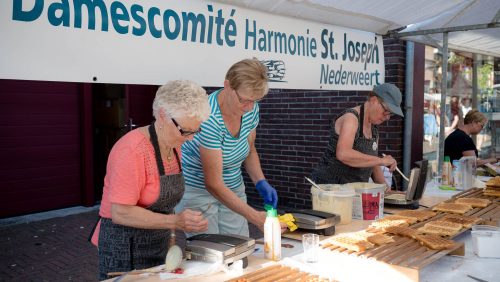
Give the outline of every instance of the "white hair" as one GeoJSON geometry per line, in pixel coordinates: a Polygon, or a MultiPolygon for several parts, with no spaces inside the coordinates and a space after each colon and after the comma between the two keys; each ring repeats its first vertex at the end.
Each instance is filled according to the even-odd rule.
{"type": "Polygon", "coordinates": [[[156,93],[153,103],[153,116],[158,120],[159,118],[160,110],[164,110],[167,115],[172,118],[184,118],[182,117],[195,118],[202,122],[208,119],[210,113],[210,109],[208,101],[208,97],[205,90],[194,82],[187,80],[173,80],[160,87],[156,93]]]}

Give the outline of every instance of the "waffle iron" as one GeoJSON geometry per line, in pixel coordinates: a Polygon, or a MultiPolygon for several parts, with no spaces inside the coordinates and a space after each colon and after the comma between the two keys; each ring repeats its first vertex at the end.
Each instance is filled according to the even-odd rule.
{"type": "Polygon", "coordinates": [[[388,194],[384,196],[384,205],[402,208],[413,209],[419,209],[419,201],[422,197],[425,190],[427,174],[428,164],[428,160],[423,160],[416,163],[418,167],[413,168],[410,174],[409,183],[405,194],[388,194]]]}
{"type": "Polygon", "coordinates": [[[293,210],[287,210],[287,213],[291,213],[295,219],[295,223],[299,229],[304,229],[314,233],[321,234],[321,235],[330,236],[335,234],[335,225],[340,222],[340,216],[336,214],[313,210],[303,209],[295,209],[293,210]]]}
{"type": "Polygon", "coordinates": [[[253,253],[255,249],[255,240],[251,238],[243,236],[231,234],[200,234],[193,236],[186,239],[186,258],[189,259],[210,262],[218,262],[224,264],[230,264],[243,258],[244,268],[247,264],[247,257],[253,253]]]}

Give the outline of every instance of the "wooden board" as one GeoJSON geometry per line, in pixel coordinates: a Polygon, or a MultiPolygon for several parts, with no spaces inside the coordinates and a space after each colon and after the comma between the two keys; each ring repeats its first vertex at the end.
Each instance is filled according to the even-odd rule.
{"type": "MultiPolygon", "coordinates": [[[[394,242],[380,246],[361,252],[357,252],[349,250],[329,244],[328,240],[322,244],[322,247],[335,253],[339,253],[371,259],[386,263],[402,272],[409,274],[417,280],[421,269],[447,255],[454,255],[463,256],[465,252],[464,244],[456,241],[454,247],[446,250],[432,250],[422,245],[416,240],[396,235],[393,235],[394,242]]],[[[500,220],[500,198],[483,195],[481,188],[472,188],[456,195],[443,202],[454,202],[457,198],[466,197],[470,197],[488,199],[493,202],[484,208],[474,208],[463,215],[467,216],[473,216],[481,218],[484,224],[490,224],[497,225],[500,220]]],[[[410,228],[418,228],[424,226],[427,222],[438,220],[448,214],[444,212],[438,212],[435,216],[424,221],[410,225],[410,228]]],[[[453,236],[446,238],[452,240],[470,229],[462,228],[458,233],[453,236]]],[[[433,209],[430,206],[429,210],[433,209]]]]}
{"type": "Polygon", "coordinates": [[[445,250],[430,250],[422,245],[416,240],[405,237],[394,235],[393,238],[395,242],[376,247],[362,252],[356,252],[326,243],[322,245],[322,247],[336,253],[343,253],[375,260],[398,266],[407,267],[418,270],[437,260],[446,255],[464,255],[464,244],[456,242],[453,248],[445,250]]]}
{"type": "Polygon", "coordinates": [[[301,271],[297,269],[277,264],[276,265],[265,267],[260,269],[238,277],[226,281],[229,282],[273,282],[302,281],[308,281],[321,282],[334,281],[328,279],[322,278],[317,275],[301,271]]]}
{"type": "MultiPolygon", "coordinates": [[[[456,255],[463,256],[465,252],[463,243],[457,242],[451,249],[445,250],[431,250],[421,245],[418,241],[401,236],[393,235],[394,242],[367,250],[363,252],[356,252],[332,245],[328,245],[328,237],[322,237],[321,247],[335,253],[341,253],[345,255],[354,256],[364,259],[379,261],[403,274],[408,278],[415,281],[419,281],[420,270],[447,255],[456,255]]],[[[321,279],[314,275],[282,266],[276,266],[271,270],[264,268],[231,280],[229,281],[290,281],[294,279],[301,281],[321,279]],[[302,278],[302,280],[295,278],[302,278]]],[[[475,208],[465,214],[467,216],[474,216],[482,218],[485,223],[494,222],[500,220],[500,202],[498,198],[485,196],[482,193],[482,189],[475,188],[461,192],[445,202],[451,202],[460,197],[472,197],[489,199],[493,202],[485,208],[475,208]]],[[[438,220],[447,214],[443,212],[437,212],[436,216],[421,222],[416,223],[410,226],[412,228],[418,228],[424,225],[428,222],[438,220]]],[[[285,234],[283,236],[301,241],[301,235],[306,232],[302,231],[285,234]]],[[[469,230],[464,228],[457,234],[447,239],[452,239],[469,230]]]]}
{"type": "Polygon", "coordinates": [[[464,198],[471,197],[485,199],[489,199],[492,203],[484,208],[475,208],[464,215],[467,215],[479,217],[483,220],[483,224],[498,226],[500,222],[500,197],[488,196],[483,195],[483,188],[472,188],[455,195],[453,198],[447,201],[453,201],[458,198],[464,198]]]}

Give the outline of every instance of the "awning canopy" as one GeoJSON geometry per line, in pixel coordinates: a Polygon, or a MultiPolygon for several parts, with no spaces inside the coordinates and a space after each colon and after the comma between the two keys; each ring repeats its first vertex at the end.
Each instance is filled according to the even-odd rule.
{"type": "MultiPolygon", "coordinates": [[[[275,1],[253,0],[242,1],[226,0],[215,0],[237,6],[242,6],[266,12],[288,16],[361,30],[373,32],[384,35],[390,32],[392,37],[419,42],[441,48],[443,53],[443,61],[447,61],[449,49],[500,57],[500,0],[348,0],[283,0],[275,1]],[[400,28],[407,28],[402,31],[396,31],[400,28]]],[[[444,154],[444,110],[440,116],[440,144],[438,156],[438,168],[441,173],[444,154]]],[[[443,76],[441,83],[441,106],[444,108],[447,89],[447,76],[443,76]]],[[[447,74],[447,64],[443,64],[442,72],[447,74]]]]}
{"type": "MultiPolygon", "coordinates": [[[[241,1],[237,0],[216,0],[214,1],[281,15],[356,29],[373,32],[384,35],[391,30],[408,27],[405,31],[409,31],[491,23],[500,9],[500,1],[496,0],[356,0],[284,0],[276,1],[254,0],[241,1]]],[[[468,31],[453,32],[449,35],[448,44],[451,49],[496,56],[500,58],[500,23],[497,28],[483,29],[468,31]]],[[[404,39],[423,43],[435,46],[442,44],[441,34],[431,36],[417,36],[405,37],[404,39]]]]}
{"type": "Polygon", "coordinates": [[[425,21],[410,25],[398,34],[402,35],[409,32],[422,31],[428,31],[434,29],[438,33],[423,35],[418,35],[402,37],[404,39],[419,42],[437,47],[443,46],[443,33],[438,31],[450,31],[448,36],[448,48],[450,49],[500,57],[500,1],[496,0],[479,0],[477,1],[468,1],[454,7],[435,17],[430,18],[425,21]],[[493,28],[485,28],[469,30],[452,31],[461,27],[464,29],[488,26],[497,26],[493,28]]]}

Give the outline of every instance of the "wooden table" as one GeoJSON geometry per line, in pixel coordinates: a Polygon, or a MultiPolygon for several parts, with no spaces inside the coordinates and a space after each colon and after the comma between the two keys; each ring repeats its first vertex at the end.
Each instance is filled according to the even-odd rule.
{"type": "MultiPolygon", "coordinates": [[[[370,279],[366,281],[414,281],[415,277],[402,274],[401,270],[386,264],[381,264],[376,261],[360,258],[341,257],[325,266],[320,263],[314,264],[301,263],[302,246],[300,241],[294,241],[295,250],[287,255],[284,251],[284,257],[280,263],[299,268],[305,271],[318,274],[322,271],[333,273],[339,272],[338,280],[345,281],[359,281],[359,279],[370,279]],[[346,272],[341,275],[341,271],[346,272]]],[[[422,270],[420,277],[421,281],[458,281],[467,280],[467,274],[489,281],[493,281],[500,276],[500,259],[480,259],[472,253],[472,246],[470,232],[468,232],[456,240],[465,243],[465,257],[444,257],[422,270]]],[[[172,281],[185,281],[200,282],[223,281],[240,276],[242,273],[227,274],[223,272],[219,272],[208,276],[200,276],[183,279],[176,279],[172,281]]],[[[249,256],[249,264],[243,273],[248,273],[274,263],[276,263],[265,259],[260,251],[249,256]]],[[[354,220],[348,225],[336,225],[336,234],[359,231],[365,229],[372,221],[354,220]]],[[[162,281],[158,275],[144,276],[131,275],[124,278],[119,282],[155,282],[162,281]]],[[[425,195],[419,204],[429,207],[447,199],[446,197],[430,197],[425,195]]],[[[398,209],[386,208],[391,212],[397,212],[398,209]]],[[[325,236],[322,241],[329,240],[325,236]]],[[[109,278],[108,282],[114,281],[109,278]]]]}

